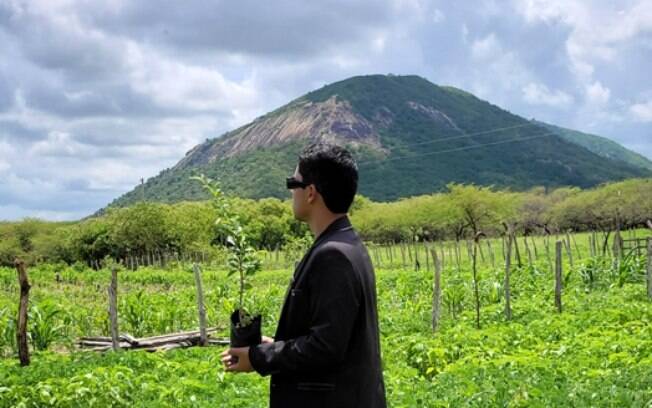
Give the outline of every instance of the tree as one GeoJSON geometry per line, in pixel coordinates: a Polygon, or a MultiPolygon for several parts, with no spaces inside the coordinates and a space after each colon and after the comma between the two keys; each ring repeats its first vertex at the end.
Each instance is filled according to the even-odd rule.
{"type": "Polygon", "coordinates": [[[494,192],[491,187],[479,187],[472,185],[467,186],[452,183],[448,185],[450,199],[448,212],[451,222],[455,229],[457,239],[461,238],[465,229],[471,229],[472,237],[476,237],[479,232],[487,233],[491,231],[497,231],[501,222],[514,216],[519,204],[519,196],[508,192],[494,192]]]}

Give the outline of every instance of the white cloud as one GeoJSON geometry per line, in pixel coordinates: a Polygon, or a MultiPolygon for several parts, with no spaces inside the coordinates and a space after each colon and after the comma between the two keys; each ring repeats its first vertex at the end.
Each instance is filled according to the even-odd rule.
{"type": "Polygon", "coordinates": [[[471,54],[474,59],[483,60],[496,58],[500,57],[503,51],[501,46],[494,33],[492,33],[487,36],[483,38],[474,41],[471,46],[471,54]]]}
{"type": "Polygon", "coordinates": [[[597,64],[608,62],[618,62],[624,44],[642,33],[652,31],[652,3],[646,0],[640,0],[629,2],[626,9],[621,9],[623,5],[617,2],[603,1],[561,0],[514,0],[514,7],[530,22],[535,23],[542,22],[548,24],[559,22],[568,26],[571,30],[566,43],[566,51],[570,59],[573,72],[583,81],[591,82],[597,64]]]}
{"type": "Polygon", "coordinates": [[[560,90],[550,90],[546,85],[537,83],[529,83],[524,87],[522,88],[524,100],[530,104],[539,105],[547,105],[553,107],[561,108],[569,106],[574,100],[572,96],[560,90]]]}
{"type": "Polygon", "coordinates": [[[652,100],[647,102],[635,104],[631,106],[629,110],[632,115],[637,121],[644,122],[652,122],[652,100]]]}
{"type": "Polygon", "coordinates": [[[611,93],[610,89],[605,87],[598,80],[592,84],[586,87],[586,96],[589,103],[595,105],[603,105],[608,103],[610,98],[611,93]]]}
{"type": "Polygon", "coordinates": [[[7,220],[18,220],[26,218],[36,218],[53,221],[64,221],[80,219],[88,215],[87,211],[58,211],[36,210],[12,204],[13,205],[0,205],[0,221],[7,220]]]}
{"type": "Polygon", "coordinates": [[[167,58],[154,51],[146,49],[134,43],[129,43],[127,48],[126,59],[129,70],[130,85],[139,92],[151,97],[155,102],[162,106],[177,109],[181,108],[198,111],[225,110],[235,107],[245,108],[254,106],[258,97],[254,82],[248,79],[238,82],[228,80],[216,69],[185,63],[167,58]]]}
{"type": "Polygon", "coordinates": [[[80,157],[88,155],[89,147],[81,144],[71,138],[70,134],[66,132],[53,131],[48,134],[48,136],[46,140],[36,142],[31,146],[30,153],[33,155],[46,157],[50,156],[67,157],[80,157]]]}
{"type": "Polygon", "coordinates": [[[472,67],[472,79],[461,86],[481,97],[487,99],[494,103],[504,106],[512,93],[520,93],[522,87],[533,80],[533,76],[528,67],[524,65],[517,52],[504,46],[496,34],[492,32],[487,35],[472,42],[469,49],[470,53],[470,63],[472,67]]]}
{"type": "Polygon", "coordinates": [[[446,17],[445,18],[445,14],[441,11],[442,10],[436,9],[432,12],[432,21],[435,23],[439,23],[444,21],[446,17]]]}
{"type": "Polygon", "coordinates": [[[15,154],[15,149],[13,149],[11,145],[6,142],[0,141],[0,175],[2,175],[9,170],[11,166],[9,161],[11,157],[15,154]]]}
{"type": "Polygon", "coordinates": [[[373,39],[372,44],[373,50],[378,53],[382,53],[385,50],[387,38],[384,34],[380,34],[375,38],[373,39]]]}
{"type": "Polygon", "coordinates": [[[8,143],[6,141],[0,140],[0,158],[7,157],[14,154],[15,153],[15,149],[8,143]]]}

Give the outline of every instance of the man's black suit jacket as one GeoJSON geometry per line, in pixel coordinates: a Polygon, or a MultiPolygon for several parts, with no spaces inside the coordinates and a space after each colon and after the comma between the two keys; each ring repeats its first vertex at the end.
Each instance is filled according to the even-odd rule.
{"type": "Polygon", "coordinates": [[[262,375],[271,375],[270,407],[334,408],[341,407],[386,407],[385,393],[381,362],[374,271],[366,249],[346,216],[336,220],[317,238],[296,269],[285,300],[275,336],[275,342],[250,348],[249,355],[253,368],[262,375]]]}

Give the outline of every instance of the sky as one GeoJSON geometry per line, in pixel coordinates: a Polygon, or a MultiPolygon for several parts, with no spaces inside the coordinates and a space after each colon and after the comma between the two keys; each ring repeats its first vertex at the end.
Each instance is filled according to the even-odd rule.
{"type": "Polygon", "coordinates": [[[430,1],[423,0],[215,1],[0,0],[0,221],[34,217],[52,220],[75,220],[91,214],[146,179],[177,163],[191,147],[239,126],[315,88],[359,74],[417,74],[437,84],[457,86],[518,115],[605,136],[652,159],[652,1],[628,1],[576,0],[430,1]]]}

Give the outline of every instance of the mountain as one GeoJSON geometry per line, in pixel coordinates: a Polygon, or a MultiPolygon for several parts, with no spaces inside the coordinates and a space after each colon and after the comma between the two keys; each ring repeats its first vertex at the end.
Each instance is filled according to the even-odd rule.
{"type": "Polygon", "coordinates": [[[544,127],[556,133],[567,141],[577,144],[604,158],[620,161],[652,171],[652,161],[639,154],[625,148],[619,144],[607,138],[596,135],[581,132],[533,120],[534,123],[544,127]]]}
{"type": "Polygon", "coordinates": [[[524,189],[534,186],[552,186],[571,185],[589,187],[608,181],[652,175],[650,168],[597,154],[578,141],[569,142],[568,134],[545,124],[529,121],[456,88],[436,85],[418,76],[371,75],[355,77],[331,84],[309,93],[237,129],[198,145],[187,153],[179,163],[114,201],[111,206],[125,206],[142,199],[166,202],[206,198],[198,184],[189,180],[190,175],[202,173],[220,180],[225,190],[244,197],[290,197],[284,187],[284,178],[293,172],[299,151],[310,142],[324,140],[347,145],[357,157],[360,171],[360,193],[374,200],[390,200],[442,190],[450,182],[467,183],[524,189]]]}

